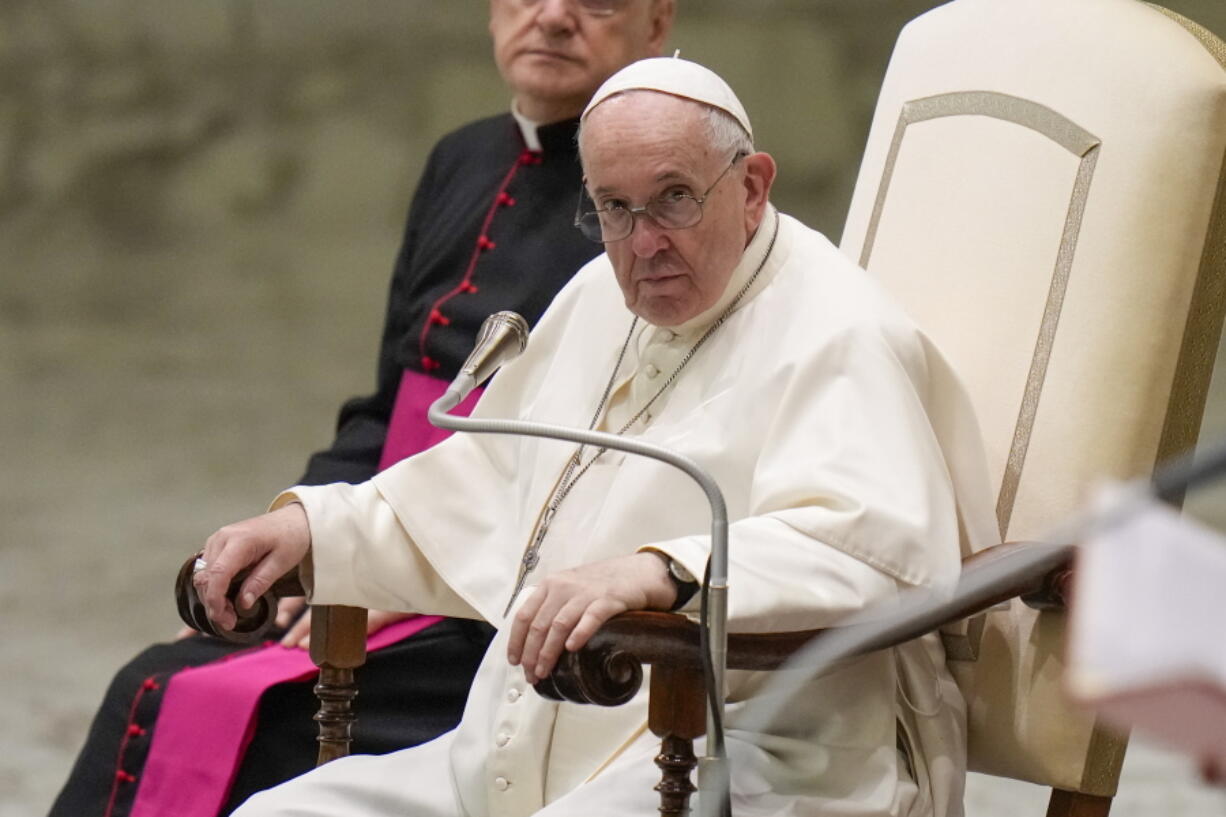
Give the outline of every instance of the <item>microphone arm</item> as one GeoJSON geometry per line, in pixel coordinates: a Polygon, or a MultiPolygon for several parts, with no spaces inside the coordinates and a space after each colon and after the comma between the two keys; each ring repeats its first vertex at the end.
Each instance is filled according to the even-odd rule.
{"type": "Polygon", "coordinates": [[[795,654],[786,665],[792,671],[775,673],[763,695],[750,702],[744,714],[746,729],[764,731],[787,715],[787,706],[801,693],[806,682],[825,673],[840,661],[921,636],[955,617],[971,614],[1001,597],[1021,581],[1037,580],[1074,559],[1077,541],[1125,522],[1151,499],[1180,503],[1187,489],[1198,487],[1226,475],[1226,440],[1201,453],[1193,452],[1162,464],[1149,479],[1140,478],[1124,483],[1105,507],[1081,511],[1055,528],[1045,542],[1022,546],[962,576],[951,595],[915,588],[902,593],[893,610],[883,615],[879,607],[851,615],[795,654]]]}
{"type": "Polygon", "coordinates": [[[708,685],[709,704],[707,714],[707,755],[700,759],[698,771],[700,806],[709,815],[716,815],[718,805],[729,803],[729,772],[723,732],[724,695],[727,643],[727,583],[728,561],[727,534],[728,525],[726,504],[721,491],[713,477],[691,458],[657,445],[608,433],[521,420],[461,418],[447,414],[477,385],[502,365],[522,352],[527,342],[526,322],[515,313],[501,312],[487,318],[481,329],[476,346],[461,372],[438,400],[429,407],[428,419],[435,426],[453,431],[530,436],[567,441],[621,451],[651,458],[677,468],[692,478],[704,492],[711,509],[711,553],[708,565],[702,620],[708,631],[711,674],[708,685]],[[518,337],[518,348],[510,341],[518,337]],[[483,349],[493,349],[489,355],[483,349]]]}

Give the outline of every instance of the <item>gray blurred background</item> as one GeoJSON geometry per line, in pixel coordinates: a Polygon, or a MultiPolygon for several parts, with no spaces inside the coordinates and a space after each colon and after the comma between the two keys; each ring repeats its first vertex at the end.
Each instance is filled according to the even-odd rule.
{"type": "MultiPolygon", "coordinates": [[[[170,589],[176,567],[217,525],[256,513],[301,472],[308,453],[327,444],[341,399],[371,389],[386,286],[408,201],[427,150],[439,135],[471,119],[504,109],[509,99],[490,60],[484,0],[0,0],[0,651],[7,716],[0,759],[0,817],[44,814],[76,751],[111,673],[138,649],[177,630],[170,589]]],[[[781,164],[776,202],[837,240],[891,44],[904,21],[937,3],[923,0],[682,0],[672,46],[724,73],[746,102],[763,145],[781,164]]],[[[1222,814],[1226,798],[1198,784],[1186,760],[1134,741],[1114,816],[1222,814]]],[[[1043,794],[1020,785],[974,779],[968,799],[969,815],[1040,815],[1043,794]]],[[[1171,0],[1167,5],[1226,35],[1223,0],[1171,0]]],[[[1226,388],[1217,381],[1203,437],[1226,433],[1226,388]]],[[[1221,494],[1196,497],[1193,511],[1223,519],[1221,494]]]]}

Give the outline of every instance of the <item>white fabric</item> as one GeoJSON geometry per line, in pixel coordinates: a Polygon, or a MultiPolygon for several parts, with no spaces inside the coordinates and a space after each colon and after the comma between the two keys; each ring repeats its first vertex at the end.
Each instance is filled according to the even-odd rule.
{"type": "Polygon", "coordinates": [[[542,147],[537,130],[541,124],[529,119],[520,112],[517,100],[512,100],[510,111],[521,133],[527,149],[533,151],[541,151],[542,147]]]}
{"type": "Polygon", "coordinates": [[[748,115],[739,99],[723,79],[710,70],[696,63],[676,57],[655,57],[637,61],[621,69],[606,80],[596,92],[583,112],[581,119],[585,119],[591,111],[608,98],[619,93],[636,90],[656,91],[691,100],[725,111],[735,119],[752,139],[753,131],[748,115]]]}
{"type": "MultiPolygon", "coordinates": [[[[690,456],[708,467],[725,491],[731,524],[730,630],[777,631],[819,627],[896,593],[901,585],[946,583],[957,575],[960,560],[957,496],[969,534],[992,535],[975,435],[954,444],[953,424],[965,422],[965,401],[928,343],[870,281],[820,235],[780,215],[778,237],[753,291],[687,366],[649,424],[629,431],[690,456]]],[[[315,575],[312,602],[481,616],[500,626],[524,547],[569,455],[570,444],[527,438],[460,434],[363,484],[294,489],[311,519],[315,575]]],[[[783,735],[737,732],[740,704],[765,680],[761,673],[729,673],[729,740],[733,747],[738,814],[889,815],[962,813],[963,703],[945,670],[939,641],[934,637],[854,661],[811,685],[783,735]],[[900,758],[899,743],[912,751],[918,787],[900,758]]],[[[439,741],[380,760],[345,802],[351,814],[463,814],[517,817],[566,807],[571,814],[606,813],[598,798],[613,794],[618,814],[651,813],[654,738],[645,733],[646,690],[624,707],[609,709],[547,702],[527,688],[520,669],[507,666],[504,628],[480,668],[460,727],[439,741]]],[[[666,552],[700,576],[709,550],[709,511],[700,491],[667,465],[609,452],[581,479],[554,519],[534,580],[558,569],[651,547],[666,552]]],[[[582,425],[589,420],[630,324],[606,256],[582,269],[541,320],[524,355],[494,379],[474,414],[582,425]]],[[[254,801],[242,814],[313,814],[325,791],[367,761],[329,766],[254,801]]],[[[650,330],[629,383],[642,375],[652,354],[687,334],[650,330]]],[[[773,210],[741,261],[755,268],[774,232],[773,210]]]]}

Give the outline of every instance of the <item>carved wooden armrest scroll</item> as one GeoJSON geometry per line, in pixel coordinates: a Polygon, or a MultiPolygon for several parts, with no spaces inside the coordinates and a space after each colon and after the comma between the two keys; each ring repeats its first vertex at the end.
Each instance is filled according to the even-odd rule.
{"type": "MultiPolygon", "coordinates": [[[[365,662],[367,610],[361,608],[338,606],[312,606],[310,657],[321,670],[315,690],[321,706],[314,716],[319,725],[317,766],[349,753],[352,727],[356,719],[352,706],[357,690],[354,671],[365,662]]],[[[231,631],[218,628],[209,618],[191,580],[196,555],[187,560],[178,572],[175,587],[176,604],[181,618],[186,624],[202,633],[242,644],[257,643],[274,627],[278,602],[282,598],[306,594],[295,569],[277,581],[250,611],[241,611],[235,603],[239,621],[231,631]]],[[[234,604],[239,588],[249,571],[241,571],[231,584],[226,597],[234,604]]]]}
{"type": "Polygon", "coordinates": [[[193,569],[197,556],[191,556],[180,569],[175,582],[176,607],[183,622],[199,632],[243,644],[257,642],[274,626],[279,598],[305,595],[296,568],[278,580],[267,593],[262,596],[250,610],[241,610],[236,602],[238,590],[250,571],[240,571],[232,582],[227,593],[227,598],[233,603],[239,619],[232,630],[225,630],[218,627],[210,620],[191,580],[193,569]]]}

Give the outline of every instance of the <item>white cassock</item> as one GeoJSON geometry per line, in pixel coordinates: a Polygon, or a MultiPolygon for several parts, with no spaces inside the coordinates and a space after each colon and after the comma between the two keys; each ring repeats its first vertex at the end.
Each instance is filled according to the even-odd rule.
{"type": "MultiPolygon", "coordinates": [[[[994,536],[977,426],[959,386],[929,342],[870,280],[820,235],[770,207],[720,302],[683,326],[666,329],[639,324],[599,427],[615,431],[655,394],[699,337],[761,265],[751,289],[645,416],[626,432],[690,456],[711,471],[725,493],[730,521],[729,629],[734,633],[818,628],[911,586],[949,584],[958,574],[961,552],[994,536]]],[[[502,627],[477,674],[460,727],[428,744],[378,758],[356,757],[335,762],[249,801],[240,814],[463,816],[655,814],[658,742],[646,729],[646,688],[628,705],[609,709],[540,699],[505,657],[508,628],[502,627]]],[[[502,625],[522,554],[575,445],[533,438],[459,434],[363,484],[293,489],[311,520],[314,574],[312,602],[477,617],[502,625]]],[[[813,683],[782,734],[754,734],[738,728],[741,703],[767,680],[763,673],[729,672],[728,734],[736,815],[961,815],[964,766],[964,704],[946,670],[938,637],[853,660],[813,683]]],[[[701,491],[682,473],[658,462],[609,451],[585,474],[559,508],[527,586],[557,570],[650,547],[664,551],[701,577],[709,549],[710,512],[701,491]]],[[[590,421],[632,323],[606,256],[587,264],[558,296],[533,333],[527,352],[493,380],[474,416],[529,419],[581,427],[590,421]]]]}

